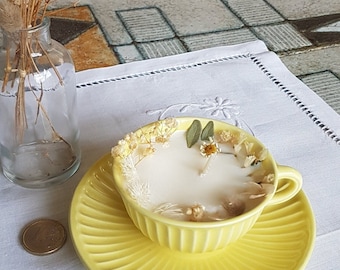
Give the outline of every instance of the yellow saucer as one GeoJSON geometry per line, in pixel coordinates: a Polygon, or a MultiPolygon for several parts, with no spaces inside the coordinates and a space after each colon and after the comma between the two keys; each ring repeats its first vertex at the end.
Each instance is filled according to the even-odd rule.
{"type": "Polygon", "coordinates": [[[282,204],[266,207],[263,213],[252,229],[238,241],[228,246],[224,249],[212,252],[199,254],[191,254],[172,251],[153,242],[144,236],[134,225],[126,212],[120,197],[114,188],[112,179],[111,158],[109,154],[98,161],[85,175],[79,184],[74,194],[70,211],[70,229],[74,245],[84,265],[91,269],[189,269],[213,270],[218,269],[303,269],[307,263],[312,252],[315,238],[315,220],[308,200],[302,190],[292,199],[282,204]]]}

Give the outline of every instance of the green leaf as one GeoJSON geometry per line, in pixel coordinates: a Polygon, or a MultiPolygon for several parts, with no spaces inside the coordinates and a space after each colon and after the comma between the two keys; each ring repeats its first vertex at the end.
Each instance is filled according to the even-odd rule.
{"type": "Polygon", "coordinates": [[[202,128],[201,123],[199,120],[194,120],[190,127],[188,129],[186,133],[186,135],[187,147],[190,148],[198,141],[201,133],[202,128]]]}
{"type": "Polygon", "coordinates": [[[204,128],[201,135],[201,140],[205,140],[203,141],[209,140],[209,137],[214,137],[214,123],[213,121],[209,121],[205,127],[204,128]]]}

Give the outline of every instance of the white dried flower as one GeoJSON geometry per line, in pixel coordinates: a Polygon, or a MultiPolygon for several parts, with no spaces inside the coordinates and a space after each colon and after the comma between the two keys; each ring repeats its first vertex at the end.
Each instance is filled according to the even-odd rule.
{"type": "Polygon", "coordinates": [[[143,207],[147,207],[149,205],[150,201],[150,191],[149,186],[147,181],[143,181],[140,178],[135,166],[132,158],[131,155],[121,161],[122,171],[122,173],[125,179],[126,183],[126,188],[128,192],[132,199],[136,200],[137,203],[143,207]]]}
{"type": "Polygon", "coordinates": [[[244,161],[243,166],[245,168],[252,166],[256,160],[256,157],[253,155],[249,155],[248,157],[247,155],[244,161]]]}
{"type": "Polygon", "coordinates": [[[254,143],[246,141],[245,140],[244,144],[246,152],[247,155],[251,154],[253,149],[254,143]]]}
{"type": "Polygon", "coordinates": [[[167,202],[157,206],[153,211],[155,213],[165,216],[175,218],[179,218],[183,216],[184,214],[182,208],[177,204],[167,202]]]}
{"type": "Polygon", "coordinates": [[[262,161],[266,159],[268,155],[268,149],[266,148],[264,148],[259,152],[257,160],[258,159],[260,161],[262,161]]]}
{"type": "Polygon", "coordinates": [[[200,147],[200,153],[205,157],[209,157],[218,153],[222,151],[221,150],[219,147],[218,143],[213,140],[213,138],[209,137],[209,142],[203,142],[201,146],[200,147]]]}

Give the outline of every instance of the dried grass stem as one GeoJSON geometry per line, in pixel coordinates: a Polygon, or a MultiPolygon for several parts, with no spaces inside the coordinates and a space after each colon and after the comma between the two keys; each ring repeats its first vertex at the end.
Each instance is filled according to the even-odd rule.
{"type": "MultiPolygon", "coordinates": [[[[13,88],[16,80],[18,83],[18,88],[16,93],[15,116],[16,138],[18,143],[22,142],[27,125],[27,121],[25,103],[25,83],[28,83],[28,87],[35,96],[38,105],[37,116],[42,112],[42,116],[46,119],[50,126],[53,135],[53,139],[65,141],[56,131],[42,103],[42,99],[43,95],[37,96],[34,89],[30,84],[29,78],[32,73],[39,73],[39,69],[32,56],[32,54],[35,50],[39,50],[53,69],[59,81],[60,85],[64,85],[62,77],[47,52],[39,41],[35,33],[30,32],[30,29],[35,27],[42,23],[51,0],[0,0],[0,25],[9,38],[14,40],[16,47],[12,61],[11,59],[11,52],[9,42],[6,51],[6,61],[1,92],[5,92],[9,81],[13,88]]],[[[43,87],[41,84],[41,89],[43,92],[43,87]]]]}

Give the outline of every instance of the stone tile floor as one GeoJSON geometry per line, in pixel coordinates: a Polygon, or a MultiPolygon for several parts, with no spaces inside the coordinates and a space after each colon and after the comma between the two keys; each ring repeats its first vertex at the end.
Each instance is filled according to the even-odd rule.
{"type": "Polygon", "coordinates": [[[86,0],[78,1],[66,0],[64,1],[51,1],[49,15],[52,19],[51,29],[52,37],[62,43],[70,50],[78,71],[91,68],[107,66],[193,51],[215,46],[230,45],[260,39],[264,41],[269,49],[277,53],[288,68],[340,114],[340,0],[334,0],[232,0],[86,0]],[[64,8],[67,4],[71,8],[64,8]]]}

